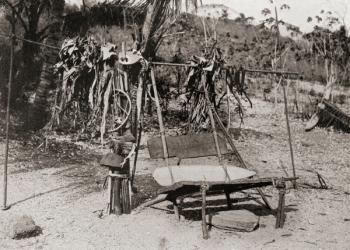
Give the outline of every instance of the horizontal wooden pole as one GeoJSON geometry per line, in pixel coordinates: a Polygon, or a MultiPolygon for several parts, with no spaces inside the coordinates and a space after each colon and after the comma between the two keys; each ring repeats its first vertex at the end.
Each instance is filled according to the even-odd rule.
{"type": "MultiPolygon", "coordinates": [[[[246,69],[242,68],[247,72],[254,73],[268,74],[287,75],[301,75],[297,72],[281,71],[264,70],[252,69],[246,69]]],[[[197,65],[183,63],[179,63],[161,62],[151,62],[152,65],[160,66],[164,66],[183,67],[196,67],[197,65]]]]}
{"type": "Polygon", "coordinates": [[[264,70],[252,69],[245,69],[246,72],[256,73],[269,74],[287,75],[301,75],[297,72],[281,71],[264,70]]]}
{"type": "Polygon", "coordinates": [[[166,66],[181,67],[194,67],[197,65],[187,64],[176,63],[162,62],[151,62],[150,64],[158,66],[166,66]]]}

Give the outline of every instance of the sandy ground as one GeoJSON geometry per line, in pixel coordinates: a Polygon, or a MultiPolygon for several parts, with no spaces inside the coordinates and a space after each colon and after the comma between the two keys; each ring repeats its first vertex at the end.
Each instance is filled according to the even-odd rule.
{"type": "MultiPolygon", "coordinates": [[[[99,216],[101,210],[106,210],[107,194],[102,188],[106,170],[99,167],[99,158],[103,150],[93,151],[79,146],[73,150],[68,147],[58,149],[56,144],[52,145],[50,153],[46,153],[30,145],[23,145],[23,141],[12,141],[10,154],[8,203],[13,207],[7,211],[0,211],[0,249],[350,249],[350,150],[349,143],[350,135],[318,128],[308,133],[304,132],[302,122],[292,117],[291,123],[297,170],[297,175],[301,177],[298,190],[290,190],[286,196],[287,218],[284,229],[274,229],[275,219],[272,213],[253,200],[235,203],[233,209],[246,209],[260,216],[260,227],[253,232],[247,233],[222,231],[214,228],[210,231],[210,240],[202,240],[199,202],[192,201],[184,210],[181,222],[175,220],[170,204],[165,202],[136,214],[117,216],[99,216]],[[43,230],[42,234],[34,238],[19,240],[11,240],[6,235],[5,225],[11,218],[24,214],[30,215],[43,230]],[[309,185],[319,186],[315,171],[319,172],[326,180],[331,189],[325,190],[310,188],[309,185]]],[[[276,114],[272,115],[273,105],[254,98],[254,109],[248,109],[241,134],[235,133],[237,147],[248,164],[261,176],[286,176],[281,166],[281,161],[288,174],[292,175],[286,129],[282,104],[278,108],[276,114]]],[[[150,175],[156,166],[160,166],[163,162],[150,160],[146,148],[141,152],[138,167],[136,185],[142,197],[153,195],[157,191],[150,175]]],[[[266,188],[265,192],[273,205],[277,206],[277,192],[271,188],[266,188]]],[[[223,197],[217,197],[218,201],[209,201],[210,209],[219,208],[225,209],[223,197]]],[[[253,189],[245,194],[239,193],[233,195],[238,201],[247,196],[258,197],[253,189]]],[[[3,152],[3,140],[0,146],[0,152],[3,152]]],[[[240,125],[235,122],[234,127],[240,125]]],[[[3,161],[3,153],[0,160],[3,161]]]]}

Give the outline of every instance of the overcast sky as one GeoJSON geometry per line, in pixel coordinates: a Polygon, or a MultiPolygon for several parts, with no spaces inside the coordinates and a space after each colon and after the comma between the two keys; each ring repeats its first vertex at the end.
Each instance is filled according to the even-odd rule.
{"type": "MultiPolygon", "coordinates": [[[[320,13],[321,10],[332,11],[342,19],[344,18],[346,19],[346,23],[350,25],[350,0],[275,0],[277,7],[285,3],[289,5],[292,9],[281,11],[279,14],[281,18],[288,22],[301,27],[303,31],[308,31],[312,28],[312,24],[307,24],[306,20],[310,16],[314,16],[320,13]]],[[[224,4],[241,13],[241,12],[248,16],[254,16],[258,21],[263,20],[263,16],[261,14],[261,10],[267,7],[273,7],[268,0],[205,0],[204,3],[217,3],[224,4]]]]}
{"type": "MultiPolygon", "coordinates": [[[[311,31],[312,25],[306,22],[307,17],[312,16],[319,14],[321,10],[330,10],[334,12],[341,20],[345,20],[348,27],[350,27],[350,0],[275,0],[278,6],[284,3],[288,4],[291,8],[290,10],[286,10],[280,13],[280,17],[284,20],[297,26],[301,27],[302,31],[311,31]]],[[[203,4],[223,4],[227,6],[240,13],[243,13],[247,16],[252,16],[258,21],[264,20],[261,14],[261,10],[267,7],[274,7],[269,2],[269,0],[203,0],[203,4]]],[[[66,2],[81,4],[81,0],[67,0],[66,2]]]]}

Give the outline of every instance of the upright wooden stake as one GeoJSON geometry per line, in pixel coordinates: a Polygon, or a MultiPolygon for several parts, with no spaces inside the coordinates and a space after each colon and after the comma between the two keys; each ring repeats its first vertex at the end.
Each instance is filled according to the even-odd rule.
{"type": "Polygon", "coordinates": [[[162,141],[164,158],[166,162],[166,164],[169,170],[169,172],[171,179],[173,185],[174,183],[174,179],[171,167],[169,166],[168,153],[166,141],[164,126],[162,116],[161,110],[158,93],[156,85],[155,77],[153,69],[151,68],[150,74],[151,72],[151,77],[152,85],[154,93],[154,97],[157,109],[157,114],[160,128],[161,138],[162,141]]]}
{"type": "Polygon", "coordinates": [[[130,187],[130,183],[129,179],[125,178],[122,179],[122,185],[121,183],[122,189],[122,197],[121,195],[122,201],[122,205],[123,213],[126,214],[130,214],[131,210],[131,195],[129,187],[130,187]]]}
{"type": "Polygon", "coordinates": [[[208,113],[210,120],[211,125],[213,132],[214,141],[216,146],[217,155],[219,159],[219,163],[222,167],[224,171],[227,182],[231,180],[227,170],[227,167],[223,164],[222,163],[222,155],[220,149],[219,143],[218,141],[218,137],[216,129],[215,122],[212,109],[213,109],[212,104],[210,101],[209,95],[207,90],[206,87],[206,71],[202,72],[202,77],[201,81],[202,87],[204,91],[206,102],[208,106],[208,113]]]}
{"type": "Polygon", "coordinates": [[[285,181],[282,177],[282,181],[278,182],[276,186],[278,188],[279,194],[279,198],[277,211],[276,216],[276,223],[275,228],[283,228],[284,223],[285,219],[285,200],[286,186],[285,181]]]}
{"type": "Polygon", "coordinates": [[[107,176],[108,184],[108,208],[107,212],[109,216],[112,212],[113,203],[112,205],[113,198],[112,200],[113,191],[112,182],[112,178],[111,176],[112,172],[113,171],[109,170],[109,175],[107,176]]]}
{"type": "MultiPolygon", "coordinates": [[[[289,121],[288,108],[288,104],[286,92],[284,84],[282,82],[282,87],[283,91],[284,99],[285,112],[286,122],[288,134],[288,139],[290,151],[292,167],[293,169],[293,177],[296,178],[296,173],[294,159],[294,155],[293,151],[291,134],[289,121]]],[[[297,187],[296,184],[296,180],[293,181],[293,186],[296,190],[297,187]]]]}
{"type": "Polygon", "coordinates": [[[127,18],[126,11],[126,7],[124,7],[123,10],[123,23],[124,21],[123,25],[124,31],[125,33],[127,29],[127,18]]]}
{"type": "Polygon", "coordinates": [[[231,115],[230,100],[230,90],[228,84],[226,84],[227,101],[227,108],[228,116],[227,129],[228,133],[231,125],[231,115]]]}
{"type": "Polygon", "coordinates": [[[146,88],[146,86],[144,86],[142,77],[139,78],[139,83],[142,87],[141,102],[140,106],[140,110],[141,111],[137,110],[138,116],[138,129],[136,146],[134,159],[133,166],[131,174],[130,183],[132,189],[133,185],[133,184],[136,172],[137,163],[139,147],[140,147],[143,126],[144,108],[147,95],[146,88]]]}
{"type": "Polygon", "coordinates": [[[121,215],[123,213],[122,206],[121,195],[121,191],[122,179],[118,177],[113,177],[114,179],[112,186],[113,184],[113,199],[114,203],[112,208],[114,213],[117,215],[121,215]]]}
{"type": "Polygon", "coordinates": [[[202,217],[202,227],[203,239],[208,239],[209,237],[207,224],[206,219],[206,197],[207,187],[206,183],[203,183],[201,187],[202,203],[202,207],[201,211],[202,217]]]}
{"type": "Polygon", "coordinates": [[[10,208],[7,205],[7,178],[8,162],[9,140],[9,130],[10,114],[11,94],[11,90],[13,74],[14,53],[15,31],[15,15],[16,14],[12,13],[12,23],[11,21],[12,27],[11,47],[10,50],[10,68],[8,86],[7,104],[6,115],[6,135],[5,154],[4,171],[3,192],[3,201],[2,210],[6,210],[10,208]]]}

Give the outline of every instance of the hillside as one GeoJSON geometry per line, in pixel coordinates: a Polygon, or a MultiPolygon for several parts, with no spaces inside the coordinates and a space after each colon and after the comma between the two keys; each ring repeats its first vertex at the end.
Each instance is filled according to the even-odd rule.
{"type": "MultiPolygon", "coordinates": [[[[275,43],[275,35],[268,29],[260,25],[256,25],[250,24],[248,19],[243,16],[240,16],[233,20],[226,18],[213,19],[205,18],[208,37],[213,36],[215,28],[217,35],[217,46],[223,51],[227,65],[242,66],[247,68],[266,69],[272,69],[271,61],[274,57],[275,43]]],[[[190,14],[183,14],[167,33],[172,34],[180,32],[184,32],[184,34],[173,36],[167,36],[163,41],[160,47],[157,55],[161,60],[170,61],[174,60],[184,62],[190,59],[194,55],[200,55],[205,46],[204,30],[201,17],[190,14]]],[[[304,41],[297,41],[287,37],[280,37],[280,49],[284,55],[279,66],[279,70],[297,71],[302,75],[305,80],[323,82],[325,77],[324,67],[321,61],[311,63],[309,51],[304,41]]],[[[91,28],[89,33],[94,35],[101,41],[105,40],[120,45],[124,40],[130,48],[132,44],[131,36],[134,31],[130,29],[125,33],[118,25],[114,25],[105,27],[97,26],[91,28]]],[[[213,43],[209,40],[208,45],[213,43]]]]}
{"type": "MultiPolygon", "coordinates": [[[[216,26],[217,40],[217,46],[222,49],[228,65],[240,66],[264,69],[271,69],[271,61],[274,55],[275,39],[274,35],[267,29],[252,25],[237,17],[236,20],[224,19],[219,19],[216,26]]],[[[193,15],[183,15],[177,24],[169,33],[183,31],[186,33],[179,37],[170,37],[164,40],[159,52],[159,55],[167,58],[176,51],[180,51],[187,61],[193,55],[199,55],[201,50],[205,48],[205,42],[203,28],[200,18],[193,15]]],[[[307,67],[308,63],[302,59],[304,52],[303,47],[295,41],[290,38],[284,37],[280,38],[282,52],[289,48],[283,60],[285,60],[285,70],[296,71],[306,74],[306,78],[312,79],[312,70],[307,67]]],[[[209,34],[213,34],[213,29],[211,20],[207,20],[209,34]]]]}
{"type": "Polygon", "coordinates": [[[195,14],[199,16],[209,17],[216,18],[226,17],[228,19],[234,20],[240,16],[240,13],[233,9],[226,6],[227,5],[219,4],[208,4],[197,7],[199,8],[195,11],[192,11],[192,14],[195,14]]]}

